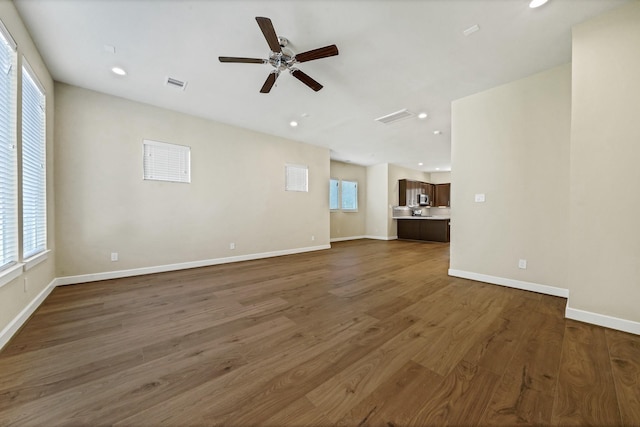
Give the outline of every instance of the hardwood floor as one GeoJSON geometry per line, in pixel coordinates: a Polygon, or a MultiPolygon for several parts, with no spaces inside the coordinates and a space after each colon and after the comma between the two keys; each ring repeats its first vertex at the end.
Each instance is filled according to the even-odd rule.
{"type": "Polygon", "coordinates": [[[566,300],[447,276],[449,244],[365,240],[332,244],[331,250],[167,273],[57,288],[0,355],[0,426],[109,425],[128,426],[185,425],[335,426],[554,425],[640,425],[640,337],[563,319],[566,300]]]}

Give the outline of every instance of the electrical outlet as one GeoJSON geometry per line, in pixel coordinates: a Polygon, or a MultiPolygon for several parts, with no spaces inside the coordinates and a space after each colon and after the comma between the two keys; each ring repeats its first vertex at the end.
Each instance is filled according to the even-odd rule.
{"type": "Polygon", "coordinates": [[[116,252],[112,252],[111,255],[111,260],[112,262],[117,261],[118,261],[118,253],[116,252]]]}
{"type": "Polygon", "coordinates": [[[526,269],[527,267],[527,260],[523,259],[520,259],[518,263],[518,267],[521,269],[526,269]]]}
{"type": "Polygon", "coordinates": [[[229,248],[232,250],[236,249],[235,248],[235,244],[233,241],[231,244],[230,242],[229,248]]]}
{"type": "Polygon", "coordinates": [[[480,203],[486,202],[485,201],[485,194],[475,194],[475,202],[480,203]]]}
{"type": "Polygon", "coordinates": [[[313,234],[311,237],[312,242],[313,241],[315,241],[315,237],[313,234]]]}

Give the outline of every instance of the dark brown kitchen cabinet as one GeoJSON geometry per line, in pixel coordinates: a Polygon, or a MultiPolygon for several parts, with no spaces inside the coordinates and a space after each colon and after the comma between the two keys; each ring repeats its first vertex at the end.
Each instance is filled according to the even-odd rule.
{"type": "Polygon", "coordinates": [[[413,206],[418,205],[418,194],[428,194],[429,196],[430,203],[433,207],[433,202],[435,195],[435,190],[434,185],[425,182],[402,179],[397,182],[399,182],[398,192],[399,190],[399,206],[413,206]]]}
{"type": "Polygon", "coordinates": [[[397,220],[397,231],[399,239],[414,240],[420,240],[421,229],[420,228],[421,223],[426,220],[411,220],[397,220]]]}
{"type": "Polygon", "coordinates": [[[397,225],[398,239],[411,240],[417,240],[443,242],[450,242],[449,219],[436,220],[420,219],[397,219],[397,225]]]}
{"type": "Polygon", "coordinates": [[[435,184],[435,202],[434,206],[443,206],[450,207],[450,193],[451,183],[446,183],[444,184],[435,184]]]}

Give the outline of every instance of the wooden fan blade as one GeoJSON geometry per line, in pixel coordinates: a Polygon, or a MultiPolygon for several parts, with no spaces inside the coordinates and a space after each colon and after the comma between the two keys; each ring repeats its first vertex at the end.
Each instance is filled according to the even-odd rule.
{"type": "Polygon", "coordinates": [[[310,87],[312,89],[317,92],[324,87],[305,73],[298,69],[291,70],[292,75],[303,83],[310,87]]]}
{"type": "Polygon", "coordinates": [[[262,87],[260,91],[260,93],[269,93],[271,89],[275,83],[278,76],[278,73],[274,71],[270,73],[262,87]]]}
{"type": "Polygon", "coordinates": [[[262,64],[267,62],[266,60],[262,59],[253,58],[233,57],[221,57],[223,56],[219,57],[219,61],[223,63],[251,63],[262,64]]]}
{"type": "Polygon", "coordinates": [[[304,62],[327,57],[338,55],[339,53],[338,49],[336,45],[330,45],[324,47],[300,53],[295,55],[296,62],[304,62]]]}
{"type": "Polygon", "coordinates": [[[256,17],[256,20],[272,52],[281,52],[281,49],[277,35],[270,19],[265,17],[256,17]]]}

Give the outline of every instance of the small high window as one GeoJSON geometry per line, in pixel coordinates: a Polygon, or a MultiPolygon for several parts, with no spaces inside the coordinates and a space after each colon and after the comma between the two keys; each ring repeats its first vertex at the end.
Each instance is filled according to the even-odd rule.
{"type": "Polygon", "coordinates": [[[191,183],[190,168],[190,147],[181,145],[149,140],[143,140],[143,178],[146,180],[153,180],[174,182],[181,183],[191,183]]]}

